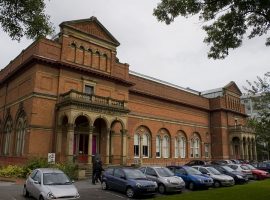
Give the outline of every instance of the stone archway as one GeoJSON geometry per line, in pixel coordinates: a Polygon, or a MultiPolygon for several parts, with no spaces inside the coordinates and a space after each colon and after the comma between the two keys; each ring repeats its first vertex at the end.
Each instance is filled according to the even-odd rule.
{"type": "Polygon", "coordinates": [[[240,159],[241,157],[241,149],[240,151],[241,146],[241,142],[239,138],[237,137],[233,137],[232,140],[232,157],[235,159],[240,159]]]}

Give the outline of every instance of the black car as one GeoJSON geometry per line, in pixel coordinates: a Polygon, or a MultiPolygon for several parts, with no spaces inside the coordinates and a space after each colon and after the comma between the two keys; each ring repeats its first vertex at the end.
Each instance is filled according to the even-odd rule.
{"type": "Polygon", "coordinates": [[[207,163],[205,161],[201,160],[192,160],[184,165],[189,166],[201,165],[205,165],[207,163]]]}
{"type": "Polygon", "coordinates": [[[102,179],[102,188],[103,190],[110,189],[116,190],[125,193],[129,198],[133,198],[134,196],[141,195],[153,195],[156,193],[157,189],[157,183],[153,181],[147,179],[145,175],[139,170],[138,169],[128,168],[117,167],[113,168],[110,168],[106,170],[103,174],[102,179]]]}
{"type": "Polygon", "coordinates": [[[229,166],[223,165],[211,165],[211,167],[215,168],[217,170],[221,173],[233,177],[236,184],[241,184],[246,183],[248,182],[248,178],[247,175],[246,175],[241,172],[235,171],[231,168],[229,166]]]}

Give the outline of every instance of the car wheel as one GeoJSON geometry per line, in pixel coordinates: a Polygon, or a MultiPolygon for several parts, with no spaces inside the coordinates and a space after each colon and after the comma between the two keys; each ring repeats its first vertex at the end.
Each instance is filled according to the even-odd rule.
{"type": "Polygon", "coordinates": [[[27,190],[25,185],[24,184],[23,191],[23,196],[25,197],[29,197],[29,193],[28,190],[27,190]]]}
{"type": "Polygon", "coordinates": [[[44,200],[43,196],[41,196],[40,195],[39,200],[44,200]]]}
{"type": "Polygon", "coordinates": [[[158,186],[158,190],[160,194],[164,194],[166,191],[166,189],[164,185],[162,184],[161,184],[158,186]]]}
{"type": "Polygon", "coordinates": [[[126,191],[126,194],[128,198],[133,198],[135,194],[133,188],[129,187],[128,187],[126,191]]]}
{"type": "Polygon", "coordinates": [[[190,182],[188,186],[189,191],[190,190],[194,190],[195,188],[195,186],[193,182],[190,182]]]}
{"type": "Polygon", "coordinates": [[[103,181],[101,184],[102,189],[105,190],[109,189],[108,185],[106,181],[103,181]]]}
{"type": "Polygon", "coordinates": [[[214,187],[217,188],[221,186],[220,182],[218,181],[214,181],[214,187]]]}

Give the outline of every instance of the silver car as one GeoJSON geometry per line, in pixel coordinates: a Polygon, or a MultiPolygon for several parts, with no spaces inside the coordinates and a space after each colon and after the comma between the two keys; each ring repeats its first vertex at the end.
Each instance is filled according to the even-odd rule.
{"type": "Polygon", "coordinates": [[[213,186],[217,188],[217,187],[224,186],[233,186],[235,184],[234,179],[230,176],[223,174],[222,174],[214,168],[212,167],[196,166],[194,166],[192,167],[198,170],[203,174],[210,176],[213,180],[213,186]]]}
{"type": "Polygon", "coordinates": [[[80,196],[77,189],[76,188],[67,176],[63,171],[57,169],[47,168],[40,168],[32,171],[32,173],[30,174],[25,182],[23,190],[23,195],[26,197],[31,196],[39,200],[50,200],[54,199],[69,200],[75,200],[80,198],[80,196]]]}
{"type": "Polygon", "coordinates": [[[162,194],[166,192],[181,192],[185,186],[185,183],[181,177],[175,176],[174,175],[169,169],[165,167],[155,166],[150,166],[152,167],[146,166],[148,167],[143,167],[139,168],[146,176],[149,179],[157,182],[158,186],[158,192],[162,194]]]}

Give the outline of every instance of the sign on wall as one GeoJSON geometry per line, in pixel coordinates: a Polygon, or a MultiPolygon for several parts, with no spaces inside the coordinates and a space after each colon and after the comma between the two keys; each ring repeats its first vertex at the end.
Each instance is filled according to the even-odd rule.
{"type": "Polygon", "coordinates": [[[48,153],[48,163],[51,164],[55,164],[55,153],[48,153]]]}

